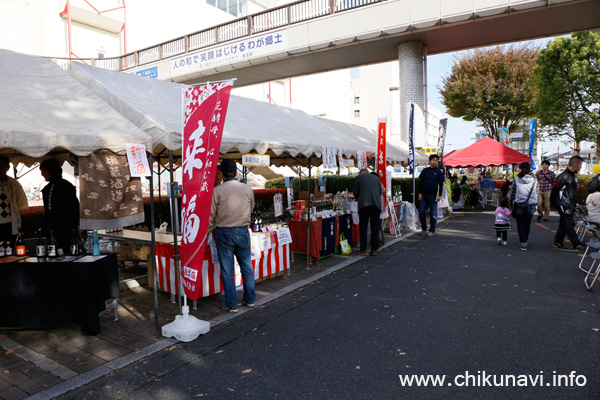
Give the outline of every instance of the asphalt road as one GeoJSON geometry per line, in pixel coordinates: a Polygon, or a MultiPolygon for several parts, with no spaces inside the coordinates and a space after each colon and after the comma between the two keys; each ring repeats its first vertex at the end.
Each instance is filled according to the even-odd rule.
{"type": "Polygon", "coordinates": [[[551,245],[558,218],[553,214],[548,224],[533,224],[529,251],[519,251],[515,222],[506,247],[496,245],[492,212],[466,212],[443,223],[434,237],[415,236],[294,292],[218,326],[194,342],[176,345],[61,397],[79,399],[192,399],[196,398],[333,399],[600,399],[598,356],[600,348],[600,319],[597,295],[600,285],[587,292],[583,283],[584,274],[576,268],[580,259],[577,254],[553,249],[551,245]],[[438,375],[446,380],[439,386],[402,385],[401,379],[419,376],[438,375]]]}

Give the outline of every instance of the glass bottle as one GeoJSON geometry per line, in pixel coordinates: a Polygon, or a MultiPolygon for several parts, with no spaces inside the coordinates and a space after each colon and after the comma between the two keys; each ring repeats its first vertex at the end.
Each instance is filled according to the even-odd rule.
{"type": "Polygon", "coordinates": [[[36,256],[39,257],[45,257],[46,255],[46,244],[43,238],[42,231],[41,227],[38,230],[38,236],[36,244],[36,256]]]}
{"type": "Polygon", "coordinates": [[[86,253],[85,247],[86,243],[86,238],[82,233],[78,235],[79,245],[79,255],[85,255],[86,253]]]}
{"type": "Polygon", "coordinates": [[[26,255],[26,247],[25,242],[23,238],[23,233],[21,229],[19,229],[17,238],[16,243],[16,255],[18,256],[22,256],[26,255]]]}
{"type": "Polygon", "coordinates": [[[93,251],[92,255],[95,256],[100,256],[100,249],[99,245],[98,232],[97,230],[93,230],[93,251]]]}
{"type": "Polygon", "coordinates": [[[70,241],[69,248],[69,253],[74,256],[79,254],[79,236],[76,229],[73,229],[70,241]]]}
{"type": "Polygon", "coordinates": [[[8,256],[12,256],[13,254],[13,249],[10,241],[9,241],[5,243],[5,255],[8,256]]]}
{"type": "Polygon", "coordinates": [[[5,249],[4,242],[0,242],[0,257],[4,257],[5,255],[5,249]]]}
{"type": "Polygon", "coordinates": [[[53,230],[50,230],[50,237],[48,242],[47,249],[46,253],[48,257],[57,257],[57,243],[54,237],[54,235],[53,230]]]}

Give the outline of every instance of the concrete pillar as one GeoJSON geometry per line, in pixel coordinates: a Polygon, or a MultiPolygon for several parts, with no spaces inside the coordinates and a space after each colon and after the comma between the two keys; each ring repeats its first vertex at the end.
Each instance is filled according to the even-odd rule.
{"type": "Polygon", "coordinates": [[[399,73],[400,101],[400,124],[401,140],[407,144],[409,140],[409,130],[410,108],[411,103],[415,103],[415,136],[420,132],[419,123],[423,118],[422,113],[424,109],[424,89],[423,84],[424,80],[423,61],[423,47],[421,42],[407,42],[398,45],[399,73]]]}

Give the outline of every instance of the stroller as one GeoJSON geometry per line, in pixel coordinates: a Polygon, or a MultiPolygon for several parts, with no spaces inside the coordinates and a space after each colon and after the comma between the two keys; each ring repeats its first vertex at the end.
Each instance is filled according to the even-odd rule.
{"type": "Polygon", "coordinates": [[[473,189],[468,197],[465,202],[473,208],[479,203],[484,209],[485,207],[485,200],[482,192],[478,189],[473,189]]]}

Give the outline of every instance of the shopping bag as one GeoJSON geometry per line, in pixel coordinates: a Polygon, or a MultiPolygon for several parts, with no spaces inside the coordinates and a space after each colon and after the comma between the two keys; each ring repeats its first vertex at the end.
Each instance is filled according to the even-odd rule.
{"type": "Polygon", "coordinates": [[[347,239],[346,239],[344,234],[342,233],[340,236],[340,243],[342,254],[346,255],[351,253],[351,251],[352,251],[347,239]]]}

